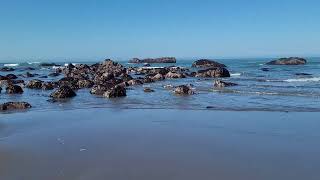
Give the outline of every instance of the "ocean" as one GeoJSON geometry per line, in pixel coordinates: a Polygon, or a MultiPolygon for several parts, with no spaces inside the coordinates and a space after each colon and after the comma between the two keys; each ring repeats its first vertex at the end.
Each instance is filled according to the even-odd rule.
{"type": "MultiPolygon", "coordinates": [[[[239,111],[269,111],[292,112],[320,112],[320,58],[307,58],[308,62],[306,65],[292,66],[273,66],[264,64],[273,59],[262,58],[260,59],[223,59],[217,61],[226,65],[231,74],[231,78],[221,78],[221,80],[235,83],[239,86],[228,87],[221,89],[213,88],[214,78],[191,78],[166,80],[141,86],[132,86],[127,89],[127,97],[114,99],[108,99],[90,94],[88,89],[82,89],[77,91],[76,97],[63,102],[48,102],[51,91],[35,90],[24,88],[24,93],[20,95],[9,95],[3,92],[0,95],[0,103],[11,101],[25,101],[30,103],[33,107],[31,111],[98,108],[142,109],[177,109],[239,111]],[[171,91],[163,87],[169,84],[173,86],[187,84],[192,84],[196,94],[189,96],[177,96],[171,91]],[[150,87],[156,91],[152,93],[147,93],[143,92],[143,87],[150,87]]],[[[0,72],[0,76],[12,73],[18,75],[28,72],[39,75],[31,78],[18,77],[26,81],[33,79],[40,79],[44,81],[56,81],[63,77],[62,75],[55,77],[41,78],[41,76],[45,76],[54,71],[58,67],[44,67],[40,66],[40,62],[30,62],[12,63],[0,63],[0,67],[11,67],[17,69],[12,72],[0,72]],[[29,67],[36,69],[34,70],[25,69],[29,67]]],[[[177,64],[152,64],[152,66],[160,67],[171,66],[187,67],[192,71],[191,64],[197,59],[177,59],[177,64]]],[[[71,62],[49,62],[64,66],[69,63],[78,64],[79,62],[71,62]]],[[[136,64],[130,64],[124,61],[120,61],[125,66],[140,66],[136,64]]],[[[84,64],[92,64],[97,62],[81,62],[84,64]]]]}

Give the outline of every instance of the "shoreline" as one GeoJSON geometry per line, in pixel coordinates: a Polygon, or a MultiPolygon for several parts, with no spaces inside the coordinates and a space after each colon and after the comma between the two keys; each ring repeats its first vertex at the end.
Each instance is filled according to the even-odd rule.
{"type": "Polygon", "coordinates": [[[297,112],[293,113],[275,112],[246,112],[163,110],[98,109],[77,109],[65,111],[50,111],[46,112],[30,111],[23,113],[16,113],[1,117],[0,122],[1,133],[0,144],[1,153],[0,158],[0,176],[7,180],[23,178],[34,179],[136,179],[205,179],[289,179],[293,180],[304,178],[313,180],[319,177],[318,169],[320,160],[318,154],[320,147],[318,140],[320,136],[318,129],[320,125],[318,118],[320,113],[307,113],[297,112]]]}

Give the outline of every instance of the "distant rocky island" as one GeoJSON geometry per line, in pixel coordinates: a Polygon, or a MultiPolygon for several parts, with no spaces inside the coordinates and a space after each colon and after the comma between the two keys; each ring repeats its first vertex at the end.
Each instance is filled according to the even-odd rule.
{"type": "Polygon", "coordinates": [[[129,61],[129,63],[176,63],[176,58],[174,57],[162,57],[160,58],[148,58],[144,59],[134,58],[129,61]]]}
{"type": "Polygon", "coordinates": [[[267,65],[303,65],[307,63],[307,60],[303,58],[297,57],[291,57],[287,58],[281,58],[277,60],[273,60],[273,61],[267,63],[267,65]]]}

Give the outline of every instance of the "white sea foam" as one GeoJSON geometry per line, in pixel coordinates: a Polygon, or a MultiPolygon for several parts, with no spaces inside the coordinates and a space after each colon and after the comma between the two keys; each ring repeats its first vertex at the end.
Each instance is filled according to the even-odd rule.
{"type": "Polygon", "coordinates": [[[5,67],[14,67],[20,65],[18,64],[4,64],[5,67]]]}
{"type": "Polygon", "coordinates": [[[40,62],[26,62],[30,65],[35,64],[40,64],[40,62]]]}
{"type": "Polygon", "coordinates": [[[320,81],[320,77],[313,77],[311,78],[305,78],[293,79],[289,79],[283,81],[287,82],[316,82],[320,81]]]}
{"type": "Polygon", "coordinates": [[[234,76],[241,76],[241,73],[232,73],[229,75],[234,76]]]}
{"type": "Polygon", "coordinates": [[[79,63],[65,63],[64,66],[66,67],[70,64],[74,65],[74,66],[78,64],[79,63]]]}

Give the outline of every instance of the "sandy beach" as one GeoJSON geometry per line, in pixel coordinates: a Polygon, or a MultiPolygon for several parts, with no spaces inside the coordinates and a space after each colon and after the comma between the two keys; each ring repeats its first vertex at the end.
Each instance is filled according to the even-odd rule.
{"type": "Polygon", "coordinates": [[[255,179],[264,180],[281,180],[285,179],[296,180],[306,179],[311,180],[319,179],[320,156],[319,129],[320,121],[318,121],[319,113],[248,112],[211,111],[159,110],[101,109],[84,109],[60,111],[34,111],[10,114],[0,114],[0,178],[6,180],[13,180],[30,179],[34,180],[107,179],[171,180],[192,180],[196,179],[209,180],[215,179],[224,180],[236,179],[241,180],[255,179]]]}

